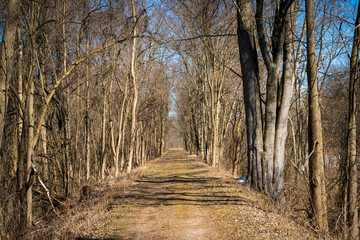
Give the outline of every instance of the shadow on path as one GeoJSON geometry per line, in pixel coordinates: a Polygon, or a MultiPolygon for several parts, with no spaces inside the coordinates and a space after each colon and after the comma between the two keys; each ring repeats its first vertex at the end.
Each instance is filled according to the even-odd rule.
{"type": "Polygon", "coordinates": [[[229,195],[228,189],[234,186],[234,182],[228,183],[224,183],[223,179],[214,177],[210,177],[208,166],[198,162],[192,158],[175,156],[178,158],[170,158],[166,157],[162,159],[158,160],[151,172],[146,176],[137,181],[135,185],[124,195],[118,195],[114,197],[115,204],[132,204],[135,202],[140,205],[145,206],[172,205],[242,205],[247,204],[248,200],[236,195],[229,195]]]}
{"type": "Polygon", "coordinates": [[[107,219],[92,231],[89,239],[185,239],[195,239],[199,240],[216,239],[312,239],[312,235],[307,233],[304,229],[285,218],[277,214],[264,210],[261,204],[262,200],[260,196],[249,191],[247,187],[232,179],[229,175],[225,176],[209,166],[198,161],[192,157],[179,150],[171,150],[163,157],[152,162],[146,175],[139,179],[123,192],[116,192],[110,200],[111,204],[106,210],[107,219]]]}

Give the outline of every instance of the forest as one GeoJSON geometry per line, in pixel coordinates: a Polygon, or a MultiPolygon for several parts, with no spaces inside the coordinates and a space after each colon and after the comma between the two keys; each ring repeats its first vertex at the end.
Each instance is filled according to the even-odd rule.
{"type": "Polygon", "coordinates": [[[309,220],[314,231],[336,238],[347,239],[359,239],[359,178],[357,172],[360,167],[359,146],[359,98],[360,3],[354,0],[72,0],[1,0],[0,8],[0,239],[14,239],[38,224],[59,216],[59,209],[69,199],[78,198],[87,186],[110,179],[119,179],[145,163],[162,155],[170,148],[182,148],[215,169],[230,171],[234,178],[247,177],[247,183],[251,189],[261,193],[269,199],[279,212],[296,212],[296,218],[309,220]]]}

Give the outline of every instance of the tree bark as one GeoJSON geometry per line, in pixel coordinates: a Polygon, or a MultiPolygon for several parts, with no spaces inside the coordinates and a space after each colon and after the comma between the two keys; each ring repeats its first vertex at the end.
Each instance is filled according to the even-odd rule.
{"type": "MultiPolygon", "coordinates": [[[[104,179],[105,177],[105,173],[107,162],[106,155],[105,157],[106,143],[106,125],[107,123],[106,116],[108,112],[107,100],[107,96],[108,92],[106,88],[106,84],[104,82],[103,84],[104,95],[103,98],[103,103],[102,122],[102,126],[101,145],[101,159],[102,163],[101,170],[101,179],[104,179]]],[[[114,80],[111,77],[110,81],[114,80]]]]}
{"type": "MultiPolygon", "coordinates": [[[[89,61],[87,61],[86,68],[86,74],[85,72],[86,77],[85,82],[86,80],[85,91],[86,89],[85,110],[85,152],[86,172],[86,180],[89,180],[91,172],[90,168],[91,162],[90,145],[90,122],[89,118],[90,104],[90,98],[89,77],[89,61]]],[[[86,55],[88,54],[89,46],[89,38],[87,35],[86,40],[86,55]]]]}
{"type": "Polygon", "coordinates": [[[131,74],[133,82],[134,93],[133,100],[132,116],[131,129],[131,142],[129,156],[128,160],[127,173],[131,173],[130,172],[132,168],[133,161],[135,148],[136,135],[137,113],[138,92],[138,88],[136,72],[136,64],[137,36],[136,38],[137,32],[137,25],[136,27],[137,21],[135,3],[135,2],[136,1],[132,0],[132,11],[134,27],[133,28],[133,43],[132,47],[131,68],[131,74]]]}
{"type": "Polygon", "coordinates": [[[0,149],[1,151],[4,136],[5,118],[7,106],[7,101],[8,85],[11,79],[13,71],[14,52],[14,48],[15,40],[17,29],[19,23],[19,19],[21,4],[21,0],[9,0],[7,7],[7,14],[6,18],[4,35],[1,44],[1,62],[0,62],[2,70],[0,72],[0,149]]]}
{"type": "MultiPolygon", "coordinates": [[[[30,76],[29,81],[29,87],[28,91],[29,93],[27,97],[28,101],[27,106],[28,121],[29,127],[28,125],[27,155],[26,160],[27,158],[26,164],[27,180],[25,181],[29,182],[31,177],[30,175],[32,168],[32,160],[33,150],[32,146],[34,138],[34,81],[30,76]]],[[[32,186],[30,185],[26,192],[26,200],[27,224],[29,227],[32,223],[32,186]]]]}
{"type": "Polygon", "coordinates": [[[312,215],[315,226],[321,231],[328,233],[328,227],[326,197],[324,169],[323,146],[322,126],[320,104],[318,88],[317,65],[315,47],[315,31],[314,4],[314,0],[306,0],[306,14],[307,36],[307,68],[308,90],[309,118],[308,134],[309,142],[309,175],[312,209],[312,215]]]}
{"type": "Polygon", "coordinates": [[[33,201],[32,188],[34,173],[32,159],[35,145],[34,142],[34,128],[35,124],[34,113],[34,79],[35,57],[36,55],[35,38],[36,29],[38,25],[39,17],[39,3],[32,2],[30,8],[29,30],[29,34],[31,41],[30,59],[29,66],[29,71],[28,75],[26,101],[26,110],[25,108],[26,115],[26,121],[23,123],[27,125],[25,129],[26,132],[25,137],[26,155],[25,159],[26,164],[25,169],[25,180],[22,186],[21,191],[25,193],[26,199],[26,224],[28,227],[32,225],[32,207],[33,201]]]}
{"type": "Polygon", "coordinates": [[[214,117],[213,132],[213,160],[212,165],[215,169],[220,167],[221,147],[221,134],[220,119],[220,115],[221,105],[220,100],[218,96],[220,94],[215,94],[216,96],[214,102],[214,106],[212,110],[214,111],[214,117]]]}
{"type": "Polygon", "coordinates": [[[285,158],[285,147],[287,136],[289,110],[291,105],[291,100],[294,82],[295,80],[295,74],[294,70],[295,66],[294,52],[295,42],[296,20],[298,4],[298,0],[292,4],[286,17],[284,40],[284,59],[282,80],[280,84],[279,95],[276,124],[275,129],[275,137],[274,160],[275,167],[274,168],[274,176],[272,190],[272,196],[275,201],[280,202],[283,190],[285,158]]]}
{"type": "Polygon", "coordinates": [[[253,13],[252,0],[237,0],[238,39],[241,68],[243,80],[243,86],[245,106],[247,133],[248,165],[248,177],[253,188],[258,189],[263,189],[262,157],[263,150],[262,147],[262,127],[260,101],[258,77],[258,63],[255,36],[255,25],[253,17],[253,13]]]}
{"type": "MultiPolygon", "coordinates": [[[[359,233],[358,210],[357,191],[358,186],[357,181],[358,181],[357,170],[357,121],[356,117],[357,113],[356,90],[357,82],[359,75],[359,65],[360,35],[359,25],[360,23],[360,4],[358,4],[358,10],[355,25],[356,29],[355,29],[352,52],[350,60],[349,101],[348,131],[347,142],[346,170],[348,178],[348,183],[344,185],[348,187],[348,201],[345,201],[345,203],[348,207],[348,211],[345,211],[345,214],[348,214],[348,221],[343,224],[348,224],[349,234],[349,239],[359,239],[359,233]]],[[[347,231],[347,228],[344,229],[347,231]]]]}
{"type": "MultiPolygon", "coordinates": [[[[127,116],[127,110],[124,108],[127,108],[128,96],[128,85],[127,81],[125,85],[125,89],[123,92],[124,96],[122,102],[119,115],[118,130],[118,139],[115,145],[115,142],[114,133],[111,120],[111,128],[112,148],[114,160],[115,172],[115,177],[118,177],[119,171],[121,171],[123,167],[123,157],[120,159],[122,159],[120,163],[120,167],[119,169],[120,152],[125,132],[125,128],[127,116]]],[[[119,86],[120,88],[120,82],[119,84],[118,82],[119,86]]]]}
{"type": "Polygon", "coordinates": [[[127,156],[126,154],[125,137],[126,132],[127,128],[126,128],[128,124],[127,123],[128,116],[130,111],[130,102],[128,99],[126,102],[125,109],[124,109],[125,111],[123,119],[122,128],[121,126],[122,132],[121,149],[121,154],[120,165],[119,170],[122,171],[124,170],[125,160],[127,156]]]}
{"type": "MultiPolygon", "coordinates": [[[[287,76],[283,77],[282,86],[280,83],[282,56],[286,26],[286,18],[290,19],[288,11],[293,1],[291,0],[277,1],[275,7],[274,22],[272,30],[271,43],[271,55],[266,39],[266,35],[264,27],[263,12],[264,4],[264,0],[257,0],[256,5],[256,21],[257,33],[260,49],[268,72],[266,88],[265,122],[264,131],[264,157],[263,161],[264,167],[264,186],[265,192],[269,194],[273,200],[279,203],[282,195],[283,181],[285,145],[287,134],[287,121],[289,110],[292,91],[292,78],[287,76]]],[[[285,75],[293,75],[291,63],[288,58],[284,64],[285,75]]],[[[286,50],[290,50],[286,53],[285,57],[292,58],[293,53],[287,46],[286,50]]],[[[290,31],[287,41],[291,41],[291,29],[287,29],[290,31]]]]}
{"type": "Polygon", "coordinates": [[[16,175],[17,169],[17,164],[19,160],[18,157],[19,148],[18,144],[21,140],[21,136],[23,127],[23,118],[20,116],[23,115],[23,107],[22,109],[23,103],[23,69],[22,71],[23,65],[22,63],[23,59],[23,48],[21,40],[21,30],[19,25],[17,29],[18,46],[19,52],[17,67],[18,66],[17,72],[18,70],[18,77],[17,88],[18,92],[17,92],[19,104],[18,108],[19,110],[20,115],[17,120],[18,124],[17,129],[17,135],[16,133],[14,144],[17,146],[14,146],[16,152],[13,154],[17,157],[14,158],[14,165],[13,170],[16,175]]]}

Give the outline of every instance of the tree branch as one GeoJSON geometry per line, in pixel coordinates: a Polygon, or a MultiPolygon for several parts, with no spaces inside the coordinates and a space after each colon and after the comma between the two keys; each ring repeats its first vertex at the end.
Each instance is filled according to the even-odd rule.
{"type": "Polygon", "coordinates": [[[110,47],[118,43],[121,43],[128,40],[130,38],[124,38],[126,39],[116,40],[108,44],[98,48],[92,51],[80,58],[71,65],[66,72],[61,75],[56,81],[49,93],[46,97],[45,102],[41,110],[41,112],[37,123],[35,127],[33,144],[32,145],[33,149],[34,149],[38,141],[40,133],[41,127],[45,118],[49,104],[54,95],[57,88],[64,79],[72,72],[74,68],[85,60],[92,55],[97,53],[110,47]]]}
{"type": "Polygon", "coordinates": [[[266,66],[267,70],[270,71],[271,64],[272,62],[269,51],[267,47],[265,33],[264,29],[263,16],[263,10],[264,0],[257,0],[256,3],[256,12],[255,16],[256,20],[256,26],[260,49],[266,66]]]}

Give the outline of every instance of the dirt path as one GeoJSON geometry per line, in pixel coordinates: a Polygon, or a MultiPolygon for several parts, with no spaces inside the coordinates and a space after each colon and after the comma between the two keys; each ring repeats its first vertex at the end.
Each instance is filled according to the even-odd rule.
{"type": "Polygon", "coordinates": [[[172,150],[152,164],[148,173],[123,193],[116,194],[113,198],[107,219],[92,229],[88,237],[92,239],[98,238],[105,239],[271,239],[309,239],[309,234],[293,222],[278,215],[267,211],[261,208],[247,188],[229,177],[220,174],[209,166],[197,161],[191,156],[187,155],[182,151],[172,150]]]}

